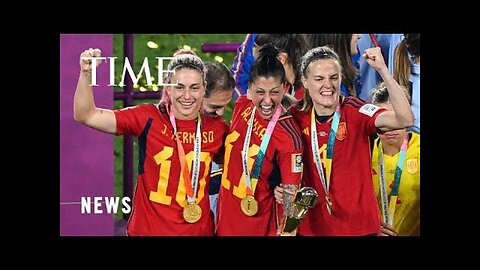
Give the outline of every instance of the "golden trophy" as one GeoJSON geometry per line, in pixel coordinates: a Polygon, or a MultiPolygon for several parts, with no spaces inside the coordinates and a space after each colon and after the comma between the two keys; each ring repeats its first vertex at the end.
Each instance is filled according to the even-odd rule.
{"type": "Polygon", "coordinates": [[[309,187],[304,187],[297,191],[293,204],[293,213],[283,218],[282,221],[283,228],[280,235],[285,236],[292,236],[296,234],[295,230],[296,230],[300,223],[300,222],[305,216],[310,208],[314,207],[316,205],[317,201],[318,194],[313,188],[309,187]]]}

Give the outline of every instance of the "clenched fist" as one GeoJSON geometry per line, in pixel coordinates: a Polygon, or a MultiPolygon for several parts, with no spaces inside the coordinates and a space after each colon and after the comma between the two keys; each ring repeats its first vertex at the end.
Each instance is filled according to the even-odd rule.
{"type": "MultiPolygon", "coordinates": [[[[101,50],[97,48],[95,49],[90,48],[81,53],[80,58],[80,66],[82,71],[85,71],[90,72],[92,69],[92,59],[88,59],[89,58],[98,57],[102,56],[101,55],[101,50]],[[87,59],[86,59],[83,58],[87,58],[87,59]]],[[[101,59],[95,59],[96,68],[101,63],[101,59]]]]}
{"type": "Polygon", "coordinates": [[[386,68],[386,66],[380,47],[373,47],[375,48],[370,48],[366,49],[364,54],[362,56],[370,66],[371,66],[378,71],[382,68],[386,68]]]}

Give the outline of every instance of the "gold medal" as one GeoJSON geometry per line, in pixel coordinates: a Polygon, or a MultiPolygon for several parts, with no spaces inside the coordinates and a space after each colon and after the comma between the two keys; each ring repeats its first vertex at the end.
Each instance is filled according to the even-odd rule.
{"type": "Polygon", "coordinates": [[[241,202],[241,209],[244,214],[248,216],[253,216],[257,213],[258,209],[258,203],[254,198],[253,196],[249,195],[245,197],[244,197],[241,202]]]}
{"type": "Polygon", "coordinates": [[[198,205],[194,202],[190,203],[189,202],[185,208],[184,208],[183,212],[183,216],[185,220],[189,223],[194,223],[198,221],[201,217],[202,213],[202,211],[199,205],[198,205]]]}
{"type": "Polygon", "coordinates": [[[332,210],[333,206],[328,195],[325,196],[326,202],[326,207],[329,214],[332,215],[332,210]]]}

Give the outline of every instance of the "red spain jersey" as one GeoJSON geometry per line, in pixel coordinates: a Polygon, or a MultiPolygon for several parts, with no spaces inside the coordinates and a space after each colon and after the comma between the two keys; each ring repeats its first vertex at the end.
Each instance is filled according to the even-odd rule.
{"type": "MultiPolygon", "coordinates": [[[[258,212],[253,216],[245,216],[240,207],[241,199],[246,196],[246,187],[243,173],[242,156],[243,146],[251,113],[254,105],[245,95],[237,99],[232,117],[230,132],[225,141],[225,160],[219,195],[217,235],[242,235],[259,236],[276,235],[277,228],[276,219],[275,201],[272,189],[280,183],[289,184],[300,184],[301,178],[303,145],[301,139],[300,130],[290,114],[280,116],[272,133],[261,168],[259,178],[256,184],[252,182],[255,198],[258,203],[258,212]]],[[[255,114],[249,149],[248,167],[252,176],[253,165],[257,157],[258,152],[269,121],[264,119],[256,112],[255,114]]]]}
{"type": "MultiPolygon", "coordinates": [[[[181,169],[176,142],[173,135],[173,128],[169,119],[168,109],[164,105],[156,106],[152,104],[136,106],[115,111],[117,126],[117,135],[131,134],[138,137],[139,149],[138,180],[134,195],[131,215],[128,224],[127,231],[128,235],[188,235],[209,236],[214,234],[213,216],[210,211],[208,194],[211,162],[215,160],[221,163],[223,158],[223,140],[228,130],[228,125],[220,118],[202,117],[201,130],[201,142],[200,165],[196,202],[202,208],[202,216],[198,222],[191,224],[185,221],[183,217],[183,210],[187,203],[187,196],[181,169]]],[[[197,120],[176,120],[178,134],[184,148],[190,175],[194,156],[194,143],[196,131],[197,120]]]]}
{"type": "MultiPolygon", "coordinates": [[[[309,211],[304,219],[300,222],[299,234],[309,236],[355,236],[371,234],[379,232],[380,227],[379,210],[376,202],[371,173],[371,161],[369,137],[377,132],[375,121],[376,117],[384,110],[372,104],[368,104],[355,97],[345,98],[341,95],[341,115],[334,147],[329,193],[332,204],[332,215],[329,214],[326,207],[325,192],[313,158],[310,130],[311,120],[311,108],[307,113],[298,111],[301,105],[291,107],[291,112],[302,130],[302,135],[304,143],[304,164],[302,186],[313,187],[319,194],[317,205],[309,211]]],[[[316,120],[317,135],[320,155],[324,174],[328,140],[333,116],[323,124],[316,120]]]]}

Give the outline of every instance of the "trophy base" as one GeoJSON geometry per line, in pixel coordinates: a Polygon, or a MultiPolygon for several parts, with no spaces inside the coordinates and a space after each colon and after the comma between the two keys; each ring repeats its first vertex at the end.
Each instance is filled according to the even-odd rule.
{"type": "Polygon", "coordinates": [[[296,236],[296,232],[289,233],[285,232],[283,232],[278,235],[280,236],[296,236]]]}
{"type": "Polygon", "coordinates": [[[292,233],[297,228],[300,223],[300,221],[301,220],[290,217],[288,218],[287,218],[283,232],[288,233],[292,233]]]}

